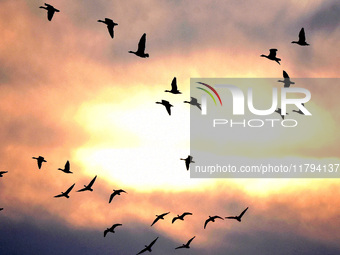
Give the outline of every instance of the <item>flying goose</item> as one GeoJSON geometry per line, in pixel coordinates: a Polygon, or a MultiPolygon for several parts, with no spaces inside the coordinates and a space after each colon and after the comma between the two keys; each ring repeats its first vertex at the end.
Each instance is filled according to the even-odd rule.
{"type": "Polygon", "coordinates": [[[61,194],[54,196],[55,198],[64,197],[69,198],[69,195],[68,195],[71,191],[75,185],[75,183],[69,188],[68,188],[66,192],[61,192],[61,194]]]}
{"type": "Polygon", "coordinates": [[[120,195],[122,192],[127,193],[127,192],[121,189],[117,190],[112,190],[114,191],[110,196],[109,202],[110,204],[112,200],[116,195],[120,195]]]}
{"type": "Polygon", "coordinates": [[[65,173],[72,173],[70,170],[70,164],[68,160],[65,165],[64,169],[58,168],[58,170],[63,171],[65,173]]]}
{"type": "Polygon", "coordinates": [[[8,171],[0,171],[0,177],[3,177],[3,174],[8,173],[8,171]]]}
{"type": "Polygon", "coordinates": [[[192,241],[195,237],[195,236],[189,240],[186,244],[183,244],[183,245],[176,248],[174,249],[186,248],[190,248],[190,246],[189,246],[192,241]]]}
{"type": "Polygon", "coordinates": [[[146,251],[152,252],[152,249],[151,249],[153,245],[154,245],[158,238],[158,236],[156,239],[151,242],[148,246],[146,245],[145,244],[145,248],[138,253],[137,254],[137,255],[145,252],[146,251]]]}
{"type": "Polygon", "coordinates": [[[110,232],[115,233],[114,229],[119,226],[122,226],[122,224],[116,224],[112,225],[109,229],[108,227],[104,232],[104,238],[106,236],[108,232],[110,232]]]}
{"type": "Polygon", "coordinates": [[[196,163],[192,160],[193,158],[193,157],[189,155],[188,156],[188,157],[184,159],[182,158],[179,159],[181,160],[185,160],[186,169],[189,170],[189,167],[190,163],[196,163]]]}
{"type": "Polygon", "coordinates": [[[46,10],[47,10],[47,17],[49,21],[51,21],[55,12],[60,12],[59,10],[53,7],[53,6],[46,3],[45,2],[45,6],[41,6],[38,8],[42,8],[46,10]]]}
{"type": "Polygon", "coordinates": [[[290,43],[295,43],[301,46],[307,46],[309,45],[306,41],[305,33],[304,28],[301,28],[300,32],[299,33],[299,40],[297,41],[293,41],[290,43]]]}
{"type": "Polygon", "coordinates": [[[221,217],[219,216],[209,216],[209,218],[205,221],[204,228],[205,229],[207,224],[211,221],[211,222],[215,222],[215,219],[220,219],[225,220],[221,217]]]}
{"type": "Polygon", "coordinates": [[[185,216],[187,215],[191,215],[193,214],[189,212],[185,212],[181,215],[177,215],[177,217],[174,217],[172,220],[172,224],[177,220],[182,220],[183,221],[185,216]]]}
{"type": "Polygon", "coordinates": [[[107,18],[104,19],[106,20],[98,20],[98,22],[101,22],[107,25],[107,28],[112,39],[113,37],[114,39],[114,26],[119,25],[116,23],[112,21],[114,20],[107,18]]]}
{"type": "Polygon", "coordinates": [[[168,213],[164,213],[160,215],[156,215],[157,217],[156,218],[151,225],[152,227],[158,220],[163,219],[164,221],[164,216],[165,216],[171,212],[166,212],[168,213]]]}
{"type": "Polygon", "coordinates": [[[281,60],[281,59],[276,57],[276,55],[277,49],[270,49],[270,51],[269,49],[270,53],[267,57],[267,55],[260,55],[261,57],[265,57],[269,59],[270,60],[276,61],[279,65],[281,60]]]}
{"type": "Polygon", "coordinates": [[[286,88],[290,87],[291,84],[295,84],[295,82],[291,82],[290,79],[290,78],[287,73],[287,72],[283,70],[283,74],[284,80],[278,80],[278,82],[280,82],[284,83],[284,87],[286,88]]]}
{"type": "Polygon", "coordinates": [[[43,162],[48,162],[43,158],[45,157],[39,156],[38,158],[36,157],[32,157],[32,158],[37,160],[38,167],[40,170],[43,162]]]}
{"type": "Polygon", "coordinates": [[[224,217],[227,219],[235,219],[240,222],[241,222],[241,219],[242,217],[248,209],[248,207],[238,216],[234,216],[224,217]]]}
{"type": "Polygon", "coordinates": [[[177,81],[176,77],[174,77],[171,84],[171,90],[165,90],[165,92],[168,92],[174,94],[183,94],[178,90],[177,85],[177,81]]]}
{"type": "Polygon", "coordinates": [[[160,104],[164,105],[169,115],[171,115],[171,107],[173,107],[173,105],[171,105],[167,100],[163,100],[160,102],[156,102],[156,104],[160,104]]]}
{"type": "Polygon", "coordinates": [[[81,189],[76,192],[80,192],[87,191],[87,190],[92,192],[93,191],[92,187],[97,177],[97,174],[90,182],[88,185],[84,185],[84,188],[81,189]]]}
{"type": "Polygon", "coordinates": [[[184,101],[184,103],[189,103],[190,105],[197,106],[201,111],[201,104],[199,104],[197,99],[193,97],[192,96],[190,101],[184,101]]]}
{"type": "Polygon", "coordinates": [[[140,39],[139,43],[138,44],[138,48],[136,52],[130,51],[128,52],[131,53],[132,53],[142,58],[150,57],[148,53],[145,53],[146,36],[145,32],[140,39]]]}

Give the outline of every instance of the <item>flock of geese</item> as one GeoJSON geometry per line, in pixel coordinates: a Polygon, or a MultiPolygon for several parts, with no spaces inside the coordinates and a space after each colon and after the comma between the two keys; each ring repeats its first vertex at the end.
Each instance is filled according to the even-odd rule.
{"type": "MultiPolygon", "coordinates": [[[[146,39],[146,34],[144,33],[140,39],[137,50],[128,52],[140,57],[145,58],[149,57],[149,53],[145,53],[146,39]]],[[[106,18],[103,20],[99,20],[97,21],[106,24],[109,33],[111,38],[114,38],[114,27],[118,25],[112,19],[106,18]]],[[[55,13],[60,11],[50,4],[44,3],[46,5],[38,7],[47,10],[47,19],[51,21],[55,13]]],[[[281,59],[276,57],[278,49],[269,49],[269,55],[260,55],[279,64],[280,64],[281,59]]],[[[299,40],[290,42],[303,46],[307,46],[309,45],[306,41],[304,28],[302,28],[299,34],[299,40]]],[[[182,93],[178,90],[176,77],[174,77],[171,83],[171,90],[165,90],[165,92],[176,94],[180,94],[182,93]]],[[[285,85],[283,87],[289,87],[295,83],[291,81],[286,71],[283,71],[283,76],[284,80],[277,80],[285,85]]],[[[89,183],[88,185],[84,185],[84,188],[77,190],[77,192],[93,191],[93,186],[97,177],[96,175],[89,183]]],[[[171,220],[173,225],[178,220],[184,221],[184,217],[194,215],[190,212],[185,212],[180,215],[179,214],[171,220]]],[[[64,192],[63,192],[53,197],[58,198],[63,197],[68,198],[75,185],[75,183],[64,192]]],[[[173,105],[169,101],[163,100],[155,103],[162,104],[166,109],[169,115],[171,115],[171,108],[173,105]]],[[[210,217],[204,221],[204,228],[205,230],[209,222],[213,222],[217,219],[224,220],[222,216],[215,215],[210,217]]],[[[110,204],[116,195],[120,195],[127,192],[121,189],[116,190],[114,189],[108,200],[110,204]]],[[[149,244],[137,254],[143,253],[147,251],[151,252],[154,244],[155,244],[159,237],[157,237],[149,244]]],[[[238,215],[225,217],[225,219],[234,219],[241,223],[241,219],[248,209],[248,207],[238,215]]],[[[123,225],[119,223],[113,225],[104,231],[104,238],[109,232],[114,233],[116,228],[123,225]]],[[[191,97],[191,101],[184,101],[184,102],[201,109],[201,105],[196,98],[191,97]]],[[[160,220],[164,220],[165,218],[170,212],[168,212],[157,215],[151,225],[152,226],[160,220]]],[[[44,157],[40,156],[31,158],[37,160],[38,169],[41,169],[43,163],[47,162],[44,157]]],[[[62,170],[62,167],[57,169],[67,174],[73,174],[70,170],[70,163],[68,160],[62,170]]],[[[196,236],[194,236],[185,243],[175,248],[175,249],[190,248],[190,244],[194,240],[196,236]]],[[[191,163],[195,163],[190,155],[186,158],[180,158],[180,160],[184,160],[187,171],[191,163]]],[[[2,177],[9,171],[0,171],[0,177],[2,177]]],[[[281,115],[281,109],[279,108],[275,111],[280,114],[284,119],[284,115],[281,115]]],[[[300,111],[292,111],[302,114],[304,114],[300,111]]],[[[1,212],[4,208],[0,208],[1,212]]]]}

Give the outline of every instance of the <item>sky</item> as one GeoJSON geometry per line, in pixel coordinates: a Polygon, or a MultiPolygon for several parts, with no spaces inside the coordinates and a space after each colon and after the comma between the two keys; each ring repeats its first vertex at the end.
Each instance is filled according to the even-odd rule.
{"type": "MultiPolygon", "coordinates": [[[[282,70],[286,70],[293,78],[339,78],[340,2],[335,0],[243,1],[165,0],[131,1],[52,0],[48,2],[61,11],[48,22],[45,10],[38,8],[45,2],[20,0],[14,1],[1,0],[0,5],[0,115],[0,171],[9,171],[0,180],[0,229],[0,254],[136,254],[158,236],[152,254],[210,254],[214,255],[231,254],[292,254],[331,255],[340,253],[340,195],[338,179],[191,179],[181,159],[190,154],[190,106],[182,101],[190,99],[190,78],[282,78],[282,70]],[[207,216],[219,215],[225,217],[241,213],[246,207],[250,207],[240,222],[232,220],[217,221],[202,229],[207,216]],[[137,49],[138,40],[146,32],[146,51],[151,57],[143,59],[127,52],[137,49]],[[110,38],[105,25],[96,21],[105,17],[112,18],[117,24],[114,39],[110,38]],[[272,48],[278,48],[277,54],[282,60],[280,65],[261,57],[272,48]],[[308,48],[292,44],[303,26],[306,32],[308,48]],[[172,95],[163,91],[169,89],[173,77],[177,78],[178,87],[182,94],[172,95]],[[171,116],[155,101],[168,100],[174,105],[171,116]],[[173,217],[187,211],[194,213],[182,222],[170,223],[173,217]],[[53,197],[76,183],[69,199],[53,197]],[[110,233],[104,238],[103,231],[116,223],[124,224],[114,234],[110,233]],[[108,201],[113,189],[124,189],[127,193],[116,197],[109,205],[108,201]],[[92,192],[76,193],[86,185],[97,175],[92,192]],[[47,162],[39,170],[33,157],[44,156],[47,162]],[[56,170],[63,167],[69,159],[73,175],[56,170]],[[194,236],[189,250],[174,250],[194,236]],[[157,214],[171,212],[162,220],[150,227],[157,214]]],[[[330,123],[323,132],[314,133],[313,140],[287,148],[287,144],[280,149],[301,156],[307,152],[314,157],[339,156],[337,127],[340,121],[338,110],[338,92],[313,89],[312,94],[322,101],[321,114],[330,123]],[[318,142],[326,137],[325,143],[318,142]]]]}

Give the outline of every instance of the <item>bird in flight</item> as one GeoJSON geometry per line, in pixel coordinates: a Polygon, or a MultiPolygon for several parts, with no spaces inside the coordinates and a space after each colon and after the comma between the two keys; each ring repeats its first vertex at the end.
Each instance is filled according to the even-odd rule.
{"type": "Polygon", "coordinates": [[[64,169],[58,168],[58,170],[60,170],[64,172],[65,173],[74,173],[70,171],[70,164],[68,160],[65,165],[64,169]]]}
{"type": "Polygon", "coordinates": [[[53,6],[46,3],[45,2],[45,6],[41,6],[38,8],[42,8],[46,10],[47,10],[47,17],[49,21],[51,21],[55,12],[60,12],[59,10],[53,7],[53,6]]]}
{"type": "Polygon", "coordinates": [[[291,81],[289,76],[288,76],[287,72],[283,70],[283,74],[284,80],[278,80],[278,82],[280,82],[284,83],[284,87],[286,88],[291,87],[289,86],[296,83],[291,81]]]}
{"type": "Polygon", "coordinates": [[[151,249],[153,245],[154,245],[158,238],[158,237],[152,241],[149,245],[145,245],[145,248],[138,253],[137,254],[137,255],[145,252],[146,251],[152,252],[152,249],[151,249]]]}
{"type": "Polygon", "coordinates": [[[1,211],[5,208],[0,208],[0,212],[1,211]]]}
{"type": "Polygon", "coordinates": [[[171,90],[165,90],[165,92],[169,92],[173,94],[183,94],[178,90],[177,85],[177,81],[176,77],[174,77],[171,84],[171,90]]]}
{"type": "Polygon", "coordinates": [[[190,248],[190,246],[189,246],[192,241],[195,237],[195,236],[189,240],[186,244],[183,244],[183,245],[176,248],[174,249],[186,248],[190,248]]]}
{"type": "Polygon", "coordinates": [[[224,220],[222,217],[218,216],[209,216],[209,218],[205,221],[204,228],[205,229],[207,224],[210,222],[215,222],[215,219],[220,219],[224,220]]]}
{"type": "Polygon", "coordinates": [[[189,170],[189,167],[190,163],[196,163],[192,160],[193,158],[193,157],[189,155],[188,156],[188,157],[184,159],[182,158],[179,159],[181,160],[185,160],[186,169],[189,170]]]}
{"type": "Polygon", "coordinates": [[[109,229],[108,227],[104,232],[104,238],[106,236],[108,232],[110,232],[115,233],[114,229],[119,226],[122,226],[122,224],[116,224],[112,225],[109,229]]]}
{"type": "Polygon", "coordinates": [[[84,185],[84,188],[81,189],[76,192],[80,192],[87,191],[87,190],[92,192],[93,191],[92,187],[97,177],[97,174],[90,182],[88,185],[84,185]]]}
{"type": "Polygon", "coordinates": [[[158,220],[163,219],[164,221],[164,216],[165,216],[171,212],[166,212],[168,213],[164,213],[160,215],[156,215],[156,218],[151,225],[152,227],[158,220]]]}
{"type": "Polygon", "coordinates": [[[98,22],[101,22],[107,25],[107,28],[112,39],[113,37],[114,39],[114,26],[117,26],[118,24],[112,21],[114,20],[107,18],[104,19],[106,20],[98,20],[98,22]]]}
{"type": "Polygon", "coordinates": [[[32,157],[32,158],[37,160],[38,167],[40,170],[43,162],[48,162],[43,158],[45,157],[39,156],[38,158],[36,157],[32,157]]]}
{"type": "Polygon", "coordinates": [[[265,57],[269,59],[270,60],[276,61],[279,65],[281,60],[281,59],[276,57],[276,55],[277,49],[270,49],[270,51],[269,49],[270,53],[267,57],[267,55],[263,55],[262,53],[261,57],[265,57]]]}
{"type": "Polygon", "coordinates": [[[136,52],[130,51],[128,52],[131,53],[132,53],[142,58],[150,57],[148,53],[145,53],[146,38],[146,34],[144,33],[140,39],[139,43],[138,44],[138,48],[136,52]]]}
{"type": "Polygon", "coordinates": [[[241,219],[242,217],[248,209],[248,207],[238,216],[234,216],[224,217],[227,219],[235,219],[240,222],[241,222],[241,219]]]}
{"type": "Polygon", "coordinates": [[[184,103],[189,103],[190,105],[197,106],[201,111],[201,104],[199,104],[197,99],[193,97],[192,96],[190,102],[188,101],[184,101],[184,103]]]}
{"type": "Polygon", "coordinates": [[[8,171],[0,171],[0,177],[3,177],[3,174],[8,173],[8,171]]]}
{"type": "Polygon", "coordinates": [[[66,192],[60,192],[62,193],[53,197],[57,198],[60,197],[64,197],[69,198],[69,194],[75,185],[74,183],[70,188],[68,188],[66,192]]]}
{"type": "Polygon", "coordinates": [[[160,102],[156,102],[156,104],[160,104],[164,105],[169,115],[171,115],[171,107],[173,107],[173,105],[171,105],[167,100],[163,100],[160,102]]]}
{"type": "Polygon", "coordinates": [[[114,191],[110,196],[109,202],[110,204],[112,200],[116,195],[120,195],[122,192],[127,193],[127,192],[121,189],[117,190],[112,190],[114,191]]]}
{"type": "Polygon", "coordinates": [[[191,215],[193,214],[189,212],[185,212],[181,215],[177,215],[177,217],[174,217],[172,220],[172,224],[177,220],[182,220],[183,221],[185,216],[187,215],[191,215]]]}
{"type": "MultiPolygon", "coordinates": [[[[275,111],[276,113],[277,111],[278,115],[279,113],[282,118],[283,120],[285,115],[282,115],[281,108],[279,108],[276,110],[275,111]]],[[[288,115],[288,113],[285,114],[288,115]]]]}
{"type": "Polygon", "coordinates": [[[307,46],[309,45],[306,41],[305,33],[304,28],[301,28],[300,32],[299,33],[299,40],[297,41],[293,41],[290,43],[295,43],[301,46],[307,46]]]}
{"type": "MultiPolygon", "coordinates": [[[[301,110],[300,108],[297,112],[297,110],[292,110],[292,111],[302,115],[305,115],[301,110]]],[[[304,106],[304,103],[302,103],[302,106],[304,106]]]]}

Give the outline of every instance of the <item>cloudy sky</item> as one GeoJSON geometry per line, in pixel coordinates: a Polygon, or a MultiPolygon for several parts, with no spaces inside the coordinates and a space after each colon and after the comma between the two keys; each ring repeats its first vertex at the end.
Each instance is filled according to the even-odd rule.
{"type": "MultiPolygon", "coordinates": [[[[134,1],[52,0],[48,2],[60,10],[49,23],[45,10],[38,8],[45,2],[20,0],[14,1],[1,0],[0,5],[0,29],[2,33],[0,41],[0,171],[8,171],[0,181],[0,232],[0,254],[136,254],[159,235],[152,254],[259,254],[294,254],[340,254],[340,182],[335,179],[192,179],[179,158],[186,157],[190,152],[190,107],[182,101],[190,99],[190,78],[210,77],[281,78],[283,69],[296,78],[339,78],[340,5],[338,0],[293,1],[241,0],[216,1],[162,0],[134,1]],[[241,222],[227,220],[213,223],[204,230],[202,226],[209,215],[231,216],[239,214],[245,207],[250,207],[241,222]],[[151,56],[147,59],[139,58],[127,51],[137,49],[137,43],[143,33],[147,34],[146,52],[151,56]],[[115,27],[115,38],[111,39],[104,24],[96,22],[106,17],[111,18],[119,25],[115,27]],[[305,30],[310,47],[302,47],[289,43],[296,39],[302,26],[305,30]],[[277,48],[282,66],[259,56],[268,53],[269,48],[277,48]],[[176,77],[182,95],[173,95],[163,92],[171,86],[172,77],[176,77]],[[161,99],[169,100],[174,106],[170,118],[162,106],[154,104],[161,99]],[[81,193],[74,192],[90,182],[94,175],[98,176],[91,192],[81,193]],[[171,223],[171,218],[186,211],[194,213],[182,222],[171,223]],[[103,231],[116,222],[124,225],[103,239],[103,231]],[[121,188],[128,192],[107,203],[112,190],[121,188]],[[69,187],[76,182],[69,198],[52,198],[69,187]],[[166,219],[150,227],[155,215],[170,212],[166,219]],[[33,156],[43,155],[47,161],[39,171],[33,156]],[[189,250],[173,250],[196,235],[189,250]],[[62,168],[68,159],[71,165],[72,176],[56,170],[62,168]]],[[[329,109],[333,129],[326,129],[327,143],[315,150],[305,147],[291,150],[301,153],[307,150],[315,156],[339,158],[337,126],[340,122],[340,115],[337,111],[338,93],[325,89],[320,92],[325,112],[329,109]]],[[[316,140],[324,138],[319,133],[316,140]]]]}

